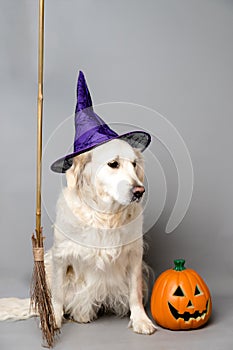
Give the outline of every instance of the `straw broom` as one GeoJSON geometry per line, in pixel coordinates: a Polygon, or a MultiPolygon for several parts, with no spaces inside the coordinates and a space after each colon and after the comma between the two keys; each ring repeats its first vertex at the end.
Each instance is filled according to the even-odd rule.
{"type": "Polygon", "coordinates": [[[46,342],[49,348],[53,347],[54,343],[54,340],[57,330],[51,298],[51,294],[47,284],[44,260],[44,247],[43,242],[44,238],[42,233],[41,220],[41,180],[42,168],[41,164],[42,154],[42,128],[43,106],[43,67],[44,45],[44,0],[39,0],[39,34],[38,57],[38,91],[37,114],[37,173],[36,196],[36,225],[35,234],[32,235],[32,241],[34,261],[34,266],[31,287],[31,305],[35,311],[39,313],[43,338],[46,342]]]}

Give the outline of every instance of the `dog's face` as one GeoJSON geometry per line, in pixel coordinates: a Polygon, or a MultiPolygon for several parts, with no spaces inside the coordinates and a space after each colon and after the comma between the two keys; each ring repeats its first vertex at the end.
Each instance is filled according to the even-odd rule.
{"type": "Polygon", "coordinates": [[[78,156],[74,158],[72,167],[66,172],[68,188],[78,186],[82,191],[83,195],[88,195],[89,190],[99,200],[105,203],[110,204],[116,202],[122,205],[127,205],[134,201],[138,201],[141,199],[144,192],[143,181],[144,177],[142,153],[134,149],[126,142],[121,140],[116,139],[99,146],[90,151],[78,156]]]}

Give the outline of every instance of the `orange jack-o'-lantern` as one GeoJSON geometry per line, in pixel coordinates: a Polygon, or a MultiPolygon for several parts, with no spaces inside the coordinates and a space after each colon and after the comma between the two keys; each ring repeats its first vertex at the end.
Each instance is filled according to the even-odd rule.
{"type": "Polygon", "coordinates": [[[211,315],[212,305],[209,289],[201,277],[193,270],[184,268],[185,259],[174,260],[175,268],[165,271],[159,276],[154,285],[151,298],[151,313],[156,322],[163,327],[173,330],[179,330],[194,329],[200,327],[206,323],[211,315]]]}

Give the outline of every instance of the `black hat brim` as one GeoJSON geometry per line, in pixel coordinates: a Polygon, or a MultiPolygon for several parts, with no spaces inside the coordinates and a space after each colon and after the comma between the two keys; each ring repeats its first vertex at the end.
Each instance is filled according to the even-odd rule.
{"type": "Polygon", "coordinates": [[[84,153],[114,139],[120,139],[125,141],[133,147],[141,151],[142,152],[147,148],[151,141],[151,136],[147,132],[141,131],[134,131],[121,135],[119,135],[108,140],[88,148],[86,148],[77,152],[74,152],[63,157],[55,161],[51,166],[51,170],[57,173],[64,173],[72,166],[73,160],[74,157],[84,153]]]}

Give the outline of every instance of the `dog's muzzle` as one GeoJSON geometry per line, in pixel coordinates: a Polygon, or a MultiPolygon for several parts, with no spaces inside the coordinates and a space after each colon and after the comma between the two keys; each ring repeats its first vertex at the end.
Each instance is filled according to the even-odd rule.
{"type": "Polygon", "coordinates": [[[139,201],[143,195],[145,191],[145,190],[144,186],[135,186],[134,188],[133,186],[132,192],[133,194],[132,201],[139,201]]]}

